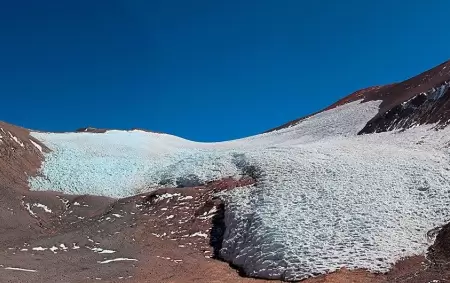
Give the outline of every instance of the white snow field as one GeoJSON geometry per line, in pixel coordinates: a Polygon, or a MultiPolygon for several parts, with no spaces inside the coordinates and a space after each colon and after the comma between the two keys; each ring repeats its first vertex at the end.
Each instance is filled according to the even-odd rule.
{"type": "Polygon", "coordinates": [[[449,130],[436,131],[430,126],[417,126],[409,130],[357,136],[357,132],[377,113],[380,102],[361,103],[356,101],[313,116],[287,129],[233,141],[217,143],[196,143],[173,136],[136,131],[110,131],[104,134],[86,133],[31,133],[53,151],[46,153],[40,176],[30,179],[30,187],[35,190],[58,190],[66,193],[103,195],[115,197],[129,196],[161,186],[186,186],[229,176],[237,177],[250,167],[258,169],[262,174],[256,186],[241,188],[222,195],[226,202],[225,220],[226,230],[221,254],[223,258],[242,268],[247,275],[272,279],[296,280],[333,271],[340,268],[362,268],[377,272],[387,271],[391,265],[403,257],[424,253],[432,241],[426,237],[428,231],[450,220],[450,157],[447,146],[450,139],[449,130]]]}

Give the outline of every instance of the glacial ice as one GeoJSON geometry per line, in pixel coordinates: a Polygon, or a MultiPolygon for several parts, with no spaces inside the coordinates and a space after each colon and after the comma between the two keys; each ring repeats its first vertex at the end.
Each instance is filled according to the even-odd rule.
{"type": "Polygon", "coordinates": [[[221,178],[223,176],[234,176],[239,173],[229,154],[223,154],[192,147],[194,143],[170,136],[136,131],[131,132],[111,131],[103,134],[89,133],[68,133],[64,134],[48,133],[32,133],[34,137],[42,141],[53,151],[45,156],[45,160],[41,169],[40,175],[30,180],[31,188],[37,190],[57,190],[73,194],[91,194],[115,197],[125,197],[160,186],[175,186],[191,176],[196,176],[200,182],[221,178]]]}
{"type": "Polygon", "coordinates": [[[216,143],[197,143],[168,135],[133,131],[129,132],[111,131],[103,134],[87,133],[31,133],[53,151],[44,154],[45,159],[39,175],[30,179],[31,188],[37,190],[58,190],[68,193],[83,193],[121,197],[167,185],[177,185],[177,180],[194,177],[200,182],[248,173],[258,175],[257,185],[233,190],[221,195],[226,201],[225,219],[226,229],[221,255],[224,259],[242,268],[248,275],[266,278],[296,280],[333,271],[344,267],[350,269],[361,268],[376,272],[385,272],[394,263],[403,257],[424,253],[430,242],[426,235],[427,231],[448,222],[450,211],[450,153],[446,146],[450,140],[449,130],[434,131],[431,126],[420,126],[407,130],[358,136],[356,135],[378,111],[379,101],[362,103],[356,101],[312,116],[286,129],[233,141],[216,143]]]}

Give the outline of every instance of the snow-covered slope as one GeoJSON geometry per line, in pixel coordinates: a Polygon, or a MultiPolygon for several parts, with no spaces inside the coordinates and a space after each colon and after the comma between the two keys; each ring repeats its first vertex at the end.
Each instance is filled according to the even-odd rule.
{"type": "Polygon", "coordinates": [[[225,177],[248,174],[249,168],[258,171],[258,182],[256,186],[237,189],[222,196],[227,202],[225,223],[227,228],[221,254],[227,260],[242,268],[250,276],[294,280],[343,268],[366,268],[373,271],[384,271],[402,257],[422,253],[430,243],[426,236],[427,231],[448,221],[450,194],[450,157],[446,146],[450,139],[447,128],[440,131],[430,130],[432,125],[415,127],[409,130],[357,136],[357,134],[371,118],[377,114],[380,101],[361,102],[355,101],[310,117],[291,127],[253,137],[221,143],[196,143],[169,135],[135,131],[131,132],[109,131],[105,133],[31,133],[53,151],[46,153],[40,176],[29,179],[33,190],[57,190],[69,193],[85,193],[118,197],[131,195],[160,186],[187,186],[225,177]]]}
{"type": "Polygon", "coordinates": [[[194,176],[198,183],[242,174],[241,165],[246,154],[253,152],[264,157],[264,149],[272,145],[277,146],[301,144],[324,139],[355,135],[374,114],[378,109],[377,102],[365,103],[354,102],[331,111],[318,114],[312,118],[304,120],[300,125],[274,132],[229,142],[213,143],[197,143],[174,136],[141,131],[108,131],[104,133],[43,133],[33,132],[32,135],[46,144],[53,151],[46,155],[40,176],[30,180],[32,188],[38,190],[58,190],[70,193],[102,195],[116,197],[127,196],[162,185],[177,185],[177,180],[194,176]]]}

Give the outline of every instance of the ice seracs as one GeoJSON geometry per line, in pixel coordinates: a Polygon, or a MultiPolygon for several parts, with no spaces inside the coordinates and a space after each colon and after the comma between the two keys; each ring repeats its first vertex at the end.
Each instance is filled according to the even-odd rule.
{"type": "MultiPolygon", "coordinates": [[[[387,271],[399,258],[424,253],[429,244],[425,236],[428,231],[448,221],[450,197],[450,152],[444,145],[450,141],[449,130],[431,131],[433,125],[416,127],[408,130],[358,136],[358,132],[378,113],[380,101],[361,102],[357,101],[312,116],[291,127],[252,137],[222,143],[198,143],[171,136],[144,132],[130,132],[110,131],[102,134],[84,133],[32,133],[33,137],[44,143],[52,151],[44,154],[45,160],[38,176],[30,179],[31,188],[37,190],[51,189],[74,194],[88,193],[116,197],[127,196],[165,186],[190,186],[231,176],[237,178],[250,175],[257,179],[256,185],[232,190],[220,196],[226,201],[225,214],[226,231],[220,255],[226,260],[241,268],[247,275],[275,279],[296,280],[342,268],[361,268],[373,271],[387,271]]],[[[207,237],[207,232],[200,231],[185,237],[207,237]]],[[[169,194],[158,197],[157,201],[166,201],[176,195],[169,194]]],[[[99,263],[114,262],[114,258],[99,263]]]]}

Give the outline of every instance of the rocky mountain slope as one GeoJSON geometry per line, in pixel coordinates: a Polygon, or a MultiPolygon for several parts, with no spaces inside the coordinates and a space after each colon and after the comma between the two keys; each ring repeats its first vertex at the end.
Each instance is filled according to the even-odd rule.
{"type": "Polygon", "coordinates": [[[357,91],[318,113],[288,123],[261,135],[219,143],[198,143],[170,135],[139,130],[124,131],[84,128],[72,133],[48,133],[31,131],[4,123],[0,123],[0,277],[7,282],[243,282],[271,280],[321,282],[443,282],[450,279],[449,259],[450,161],[447,103],[450,71],[446,63],[404,82],[357,91]]]}

